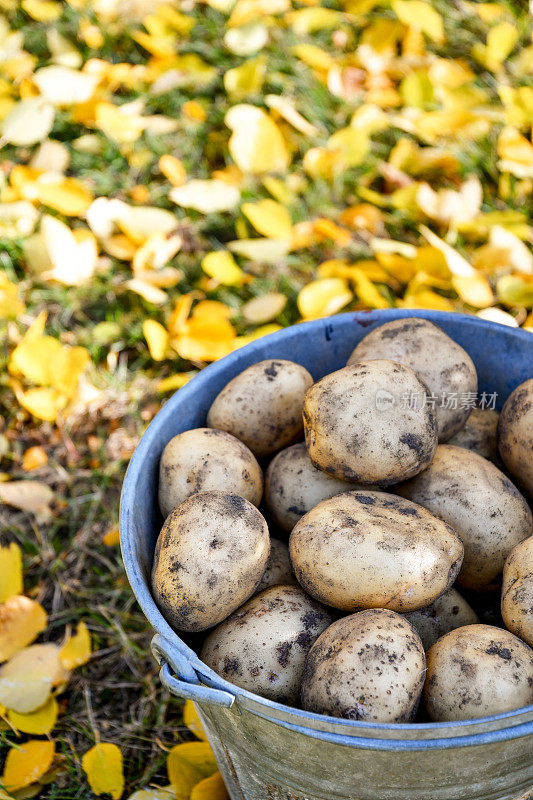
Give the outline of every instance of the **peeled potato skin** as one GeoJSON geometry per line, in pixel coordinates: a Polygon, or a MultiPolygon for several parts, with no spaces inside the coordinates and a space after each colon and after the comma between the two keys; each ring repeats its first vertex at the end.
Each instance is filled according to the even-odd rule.
{"type": "Polygon", "coordinates": [[[448,440],[448,444],[465,448],[474,452],[498,465],[501,463],[498,451],[497,434],[499,415],[497,411],[490,409],[473,408],[463,428],[456,433],[448,440]]]}
{"type": "Polygon", "coordinates": [[[333,623],[317,640],[307,655],[303,676],[301,695],[302,707],[306,710],[341,718],[387,723],[411,722],[416,712],[424,683],[425,669],[425,654],[418,634],[405,618],[391,611],[380,609],[374,609],[347,616],[333,623]]]}
{"type": "MultiPolygon", "coordinates": [[[[346,481],[337,479],[314,467],[309,457],[305,444],[299,443],[286,448],[276,455],[269,465],[265,477],[265,502],[276,524],[286,532],[290,532],[298,520],[316,505],[323,500],[346,491],[348,487],[346,481]]],[[[360,488],[357,484],[353,484],[353,489],[360,488]]]]}
{"type": "Polygon", "coordinates": [[[459,628],[447,634],[436,642],[427,652],[427,673],[424,691],[424,703],[432,721],[448,721],[474,719],[510,711],[533,703],[533,650],[510,632],[493,626],[476,624],[459,628]]]}
{"type": "Polygon", "coordinates": [[[226,432],[208,428],[198,428],[181,433],[172,438],[165,447],[160,460],[159,483],[159,506],[164,517],[188,497],[201,491],[217,490],[235,493],[245,498],[257,506],[261,500],[263,489],[263,478],[261,469],[253,453],[240,441],[226,432]]]}
{"type": "Polygon", "coordinates": [[[269,456],[300,438],[303,430],[302,407],[305,393],[313,382],[313,378],[303,366],[287,360],[269,359],[252,365],[230,381],[214,399],[207,416],[208,427],[227,431],[245,443],[258,458],[269,456]]]}
{"type": "Polygon", "coordinates": [[[293,585],[297,583],[296,579],[292,571],[287,544],[278,539],[271,537],[270,542],[270,553],[266,568],[260,583],[256,590],[256,594],[271,586],[280,585],[293,585]]]}
{"type": "Polygon", "coordinates": [[[417,630],[426,651],[440,638],[450,631],[463,626],[479,623],[479,619],[476,613],[462,596],[454,588],[450,588],[430,605],[416,611],[406,613],[405,617],[413,626],[417,630]]]}
{"type": "Polygon", "coordinates": [[[353,482],[386,486],[412,477],[430,464],[437,446],[437,429],[434,409],[426,402],[427,388],[409,367],[384,359],[360,362],[327,375],[311,387],[306,395],[303,408],[305,440],[312,463],[318,468],[337,478],[353,482]],[[396,398],[394,404],[378,408],[375,400],[383,392],[396,398]],[[418,398],[419,407],[402,406],[403,396],[418,398]]]}
{"type": "Polygon", "coordinates": [[[387,608],[400,613],[422,608],[432,602],[452,585],[460,569],[464,549],[455,531],[421,507],[384,492],[354,491],[338,495],[320,503],[300,520],[291,533],[289,549],[294,572],[301,586],[320,602],[348,612],[371,608],[387,608]]]}
{"type": "Polygon", "coordinates": [[[533,377],[518,386],[507,399],[501,411],[498,429],[498,441],[500,455],[506,467],[533,499],[533,377]]]}
{"type": "Polygon", "coordinates": [[[431,464],[424,472],[407,482],[394,487],[396,493],[425,507],[456,530],[463,542],[465,550],[463,565],[458,577],[458,585],[479,591],[489,591],[498,587],[501,573],[508,554],[517,544],[533,533],[533,519],[528,504],[511,481],[492,463],[471,451],[450,445],[440,445],[431,464]]]}
{"type": "Polygon", "coordinates": [[[202,660],[222,677],[238,686],[275,701],[294,705],[298,700],[305,657],[314,641],[332,623],[328,612],[308,597],[299,586],[278,585],[268,588],[254,597],[221,624],[206,638],[201,655],[202,660]]]}
{"type": "Polygon", "coordinates": [[[437,400],[436,411],[439,441],[445,442],[464,426],[471,409],[461,407],[460,398],[461,394],[467,392],[477,393],[478,382],[475,366],[468,353],[447,335],[441,328],[429,321],[413,317],[400,319],[389,322],[369,332],[357,345],[348,360],[348,364],[374,359],[384,358],[401,363],[412,368],[419,376],[438,399],[443,392],[459,394],[457,408],[448,408],[437,400]]]}
{"type": "Polygon", "coordinates": [[[502,615],[505,625],[510,631],[528,644],[533,647],[533,535],[515,547],[508,556],[504,567],[501,605],[502,615]]]}
{"type": "Polygon", "coordinates": [[[152,589],[154,598],[167,621],[176,629],[192,632],[205,630],[219,623],[235,610],[253,594],[263,575],[268,561],[270,544],[267,524],[258,509],[247,500],[235,494],[215,491],[194,494],[172,511],[165,521],[156,544],[152,573],[152,589]]]}

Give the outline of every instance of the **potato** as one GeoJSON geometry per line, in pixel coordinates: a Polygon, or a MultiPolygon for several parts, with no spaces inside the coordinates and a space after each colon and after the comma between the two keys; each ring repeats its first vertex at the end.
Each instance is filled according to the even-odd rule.
{"type": "Polygon", "coordinates": [[[430,648],[427,654],[427,673],[424,691],[424,703],[432,721],[451,721],[472,719],[506,712],[533,703],[533,650],[514,635],[502,629],[487,625],[476,624],[459,628],[445,635],[430,648]]]}
{"type": "Polygon", "coordinates": [[[507,468],[533,499],[533,377],[518,386],[511,394],[506,401],[501,412],[498,428],[498,436],[499,452],[504,463],[507,468]]]}
{"type": "Polygon", "coordinates": [[[498,465],[501,463],[498,452],[497,430],[499,415],[497,410],[474,408],[462,429],[452,436],[447,443],[470,450],[498,465]]]}
{"type": "Polygon", "coordinates": [[[332,373],[312,386],[306,394],[303,410],[306,443],[311,460],[316,467],[339,479],[366,484],[389,485],[415,475],[430,464],[437,445],[437,429],[434,409],[427,402],[427,388],[410,368],[387,360],[361,361],[332,373]]]}
{"type": "Polygon", "coordinates": [[[241,441],[227,433],[209,428],[198,428],[181,433],[171,439],[164,449],[160,460],[159,483],[159,505],[164,518],[190,495],[209,490],[219,490],[238,494],[258,506],[261,500],[263,488],[263,478],[261,469],[254,455],[241,441]]]}
{"type": "Polygon", "coordinates": [[[269,536],[267,524],[258,509],[247,500],[235,494],[218,491],[209,491],[193,495],[180,504],[166,519],[156,544],[152,574],[152,589],[154,598],[167,621],[176,629],[192,632],[205,630],[219,623],[235,610],[253,594],[264,574],[269,555],[269,536]]]}
{"type": "Polygon", "coordinates": [[[510,480],[494,465],[474,452],[451,445],[440,445],[430,466],[422,473],[408,482],[394,487],[394,492],[425,507],[456,530],[463,542],[465,550],[463,565],[457,581],[461,586],[478,591],[488,591],[497,587],[506,557],[514,546],[533,533],[533,521],[531,512],[525,500],[510,480]]]}
{"type": "Polygon", "coordinates": [[[214,399],[207,416],[207,423],[209,427],[229,432],[246,444],[258,458],[267,457],[302,437],[302,406],[305,393],[313,382],[312,376],[304,367],[291,361],[270,359],[252,365],[230,381],[214,399]]]}
{"type": "Polygon", "coordinates": [[[405,614],[405,618],[409,621],[418,632],[425,650],[429,649],[439,638],[454,629],[479,622],[478,616],[468,603],[455,589],[451,588],[429,605],[424,608],[405,614]]]}
{"type": "Polygon", "coordinates": [[[300,587],[281,585],[268,588],[250,600],[207,636],[201,654],[202,660],[222,677],[242,688],[281,703],[295,704],[298,700],[305,657],[314,641],[331,623],[330,615],[306,595],[300,587]]]}
{"type": "MultiPolygon", "coordinates": [[[[309,457],[305,444],[300,443],[281,450],[270,463],[265,476],[265,502],[276,524],[286,532],[290,532],[299,519],[321,501],[346,491],[348,487],[346,481],[337,479],[314,467],[309,457]]],[[[353,489],[361,487],[353,483],[353,489]]]]}
{"type": "Polygon", "coordinates": [[[504,566],[501,606],[503,620],[506,626],[510,631],[533,647],[533,536],[528,538],[514,548],[509,555],[504,566]]]}
{"type": "Polygon", "coordinates": [[[287,544],[278,539],[270,537],[270,553],[266,569],[259,585],[256,590],[256,594],[271,586],[280,585],[288,585],[297,583],[292,571],[287,544]]]}
{"type": "Polygon", "coordinates": [[[299,582],[308,593],[323,603],[349,612],[367,608],[385,608],[400,612],[406,612],[422,608],[431,603],[453,584],[462,563],[463,547],[455,531],[421,507],[383,492],[351,491],[321,502],[298,522],[291,533],[289,548],[294,572],[299,582]]]}
{"type": "Polygon", "coordinates": [[[468,353],[432,322],[414,317],[400,319],[389,322],[369,332],[359,343],[350,356],[348,364],[352,364],[370,359],[389,359],[412,368],[428,387],[432,395],[436,397],[435,401],[439,441],[445,442],[464,426],[471,410],[460,402],[462,393],[477,393],[477,373],[473,362],[468,353]],[[456,398],[456,403],[441,402],[443,393],[456,398]]]}
{"type": "Polygon", "coordinates": [[[418,634],[405,618],[391,611],[380,609],[361,611],[336,621],[319,637],[310,650],[305,662],[301,693],[302,707],[307,710],[336,717],[384,723],[410,722],[416,713],[424,682],[425,668],[425,654],[418,634]]]}

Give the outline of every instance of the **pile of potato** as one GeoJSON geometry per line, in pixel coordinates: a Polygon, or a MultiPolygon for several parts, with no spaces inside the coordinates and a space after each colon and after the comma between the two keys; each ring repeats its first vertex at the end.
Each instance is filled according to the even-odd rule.
{"type": "Polygon", "coordinates": [[[204,427],[182,433],[169,440],[160,462],[159,503],[165,519],[155,550],[152,578],[153,594],[165,618],[177,631],[206,632],[200,658],[226,680],[269,699],[335,717],[381,722],[466,720],[508,711],[533,703],[533,517],[525,495],[533,496],[533,377],[515,389],[500,412],[430,398],[476,396],[477,372],[469,355],[437,326],[423,319],[402,318],[370,331],[356,347],[345,366],[316,382],[302,365],[274,358],[253,365],[231,380],[214,399],[204,427]],[[504,470],[523,488],[521,494],[504,470]]]}

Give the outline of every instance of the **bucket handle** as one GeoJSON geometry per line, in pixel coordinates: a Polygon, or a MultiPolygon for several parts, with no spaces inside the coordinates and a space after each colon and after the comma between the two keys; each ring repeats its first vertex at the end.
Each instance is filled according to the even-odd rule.
{"type": "Polygon", "coordinates": [[[230,708],[235,700],[234,695],[224,691],[201,685],[197,674],[191,665],[171,642],[160,634],[156,634],[152,640],[151,647],[153,655],[161,667],[159,675],[161,682],[169,692],[181,698],[197,702],[230,708]],[[172,674],[171,670],[176,673],[176,677],[172,674]]]}

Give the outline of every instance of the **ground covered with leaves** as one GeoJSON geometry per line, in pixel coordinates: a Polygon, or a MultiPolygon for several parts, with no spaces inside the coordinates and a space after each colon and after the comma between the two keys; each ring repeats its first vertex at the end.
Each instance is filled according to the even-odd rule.
{"type": "Polygon", "coordinates": [[[137,800],[214,800],[224,795],[206,744],[172,749],[200,733],[191,711],[161,691],[148,647],[150,634],[128,588],[118,550],[117,505],[125,467],[143,430],[169,394],[184,385],[205,364],[283,326],[345,310],[397,307],[460,311],[533,331],[533,230],[530,226],[533,180],[533,44],[528,3],[404,0],[294,0],[0,0],[0,663],[0,797],[87,798],[106,791],[117,798],[150,786],[172,786],[166,792],[137,795],[137,800]]]}

